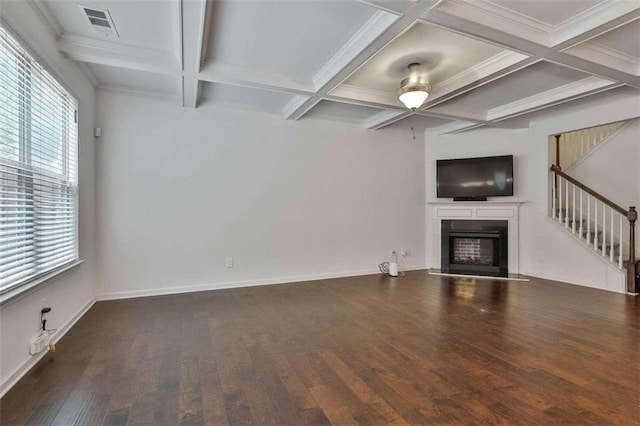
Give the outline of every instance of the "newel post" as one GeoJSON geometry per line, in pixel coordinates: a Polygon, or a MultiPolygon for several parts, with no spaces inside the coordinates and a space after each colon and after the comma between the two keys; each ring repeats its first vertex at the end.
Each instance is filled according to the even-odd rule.
{"type": "Polygon", "coordinates": [[[635,239],[635,225],[638,215],[635,207],[632,205],[627,213],[627,217],[630,226],[629,241],[629,263],[627,267],[627,292],[632,293],[636,293],[640,292],[636,284],[636,270],[635,239]]]}

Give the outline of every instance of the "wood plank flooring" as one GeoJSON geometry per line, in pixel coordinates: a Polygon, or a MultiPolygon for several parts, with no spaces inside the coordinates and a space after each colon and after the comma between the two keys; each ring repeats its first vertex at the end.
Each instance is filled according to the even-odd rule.
{"type": "Polygon", "coordinates": [[[43,424],[68,425],[180,424],[242,425],[461,424],[597,424],[640,424],[640,298],[536,279],[527,283],[430,276],[420,270],[398,278],[369,276],[96,303],[59,343],[57,351],[48,355],[0,401],[1,425],[43,424]]]}

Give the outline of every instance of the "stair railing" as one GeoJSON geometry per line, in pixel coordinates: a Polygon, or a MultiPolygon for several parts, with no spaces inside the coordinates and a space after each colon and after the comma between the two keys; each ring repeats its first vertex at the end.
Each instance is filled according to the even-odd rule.
{"type": "Polygon", "coordinates": [[[636,207],[632,206],[626,209],[618,205],[582,183],[563,172],[559,166],[551,165],[551,172],[553,177],[552,194],[552,217],[559,223],[615,265],[622,269],[625,262],[623,253],[624,235],[628,234],[627,292],[632,293],[638,293],[635,277],[635,223],[637,219],[636,207]],[[628,232],[623,232],[628,227],[628,232]]]}
{"type": "Polygon", "coordinates": [[[600,126],[574,131],[556,135],[556,157],[554,163],[566,170],[583,157],[592,149],[618,130],[628,124],[628,122],[618,122],[600,126]]]}

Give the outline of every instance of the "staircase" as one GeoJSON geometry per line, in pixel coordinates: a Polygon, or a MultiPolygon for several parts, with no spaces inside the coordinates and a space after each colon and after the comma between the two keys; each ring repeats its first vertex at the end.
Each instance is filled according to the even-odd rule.
{"type": "Polygon", "coordinates": [[[588,247],[616,268],[626,272],[626,289],[628,293],[636,294],[640,293],[640,263],[636,256],[635,222],[637,221],[637,212],[634,206],[626,208],[618,205],[568,174],[563,170],[578,161],[608,137],[623,127],[625,123],[605,126],[556,136],[555,164],[551,168],[551,217],[588,247]],[[563,160],[563,153],[571,153],[570,159],[563,160]],[[563,141],[569,141],[570,149],[562,146],[563,141]],[[577,147],[591,147],[583,151],[577,147]],[[585,137],[584,141],[579,141],[579,136],[585,137]],[[563,163],[565,167],[558,166],[563,163]]]}
{"type": "Polygon", "coordinates": [[[568,171],[570,167],[577,163],[602,142],[606,140],[624,127],[631,124],[631,122],[619,122],[555,135],[556,141],[556,159],[555,164],[562,168],[563,171],[568,171]]]}

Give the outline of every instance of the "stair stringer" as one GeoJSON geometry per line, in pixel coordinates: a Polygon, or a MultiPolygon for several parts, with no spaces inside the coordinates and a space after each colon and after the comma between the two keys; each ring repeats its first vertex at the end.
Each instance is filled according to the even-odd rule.
{"type": "MultiPolygon", "coordinates": [[[[547,216],[547,220],[554,224],[555,227],[562,231],[561,233],[572,240],[585,252],[591,255],[594,260],[600,262],[606,271],[606,282],[602,289],[619,293],[626,293],[626,269],[621,269],[610,262],[608,257],[603,256],[600,252],[595,251],[592,246],[587,244],[585,240],[580,238],[553,218],[547,216]]],[[[579,285],[584,285],[584,283],[572,283],[579,285]]]]}

